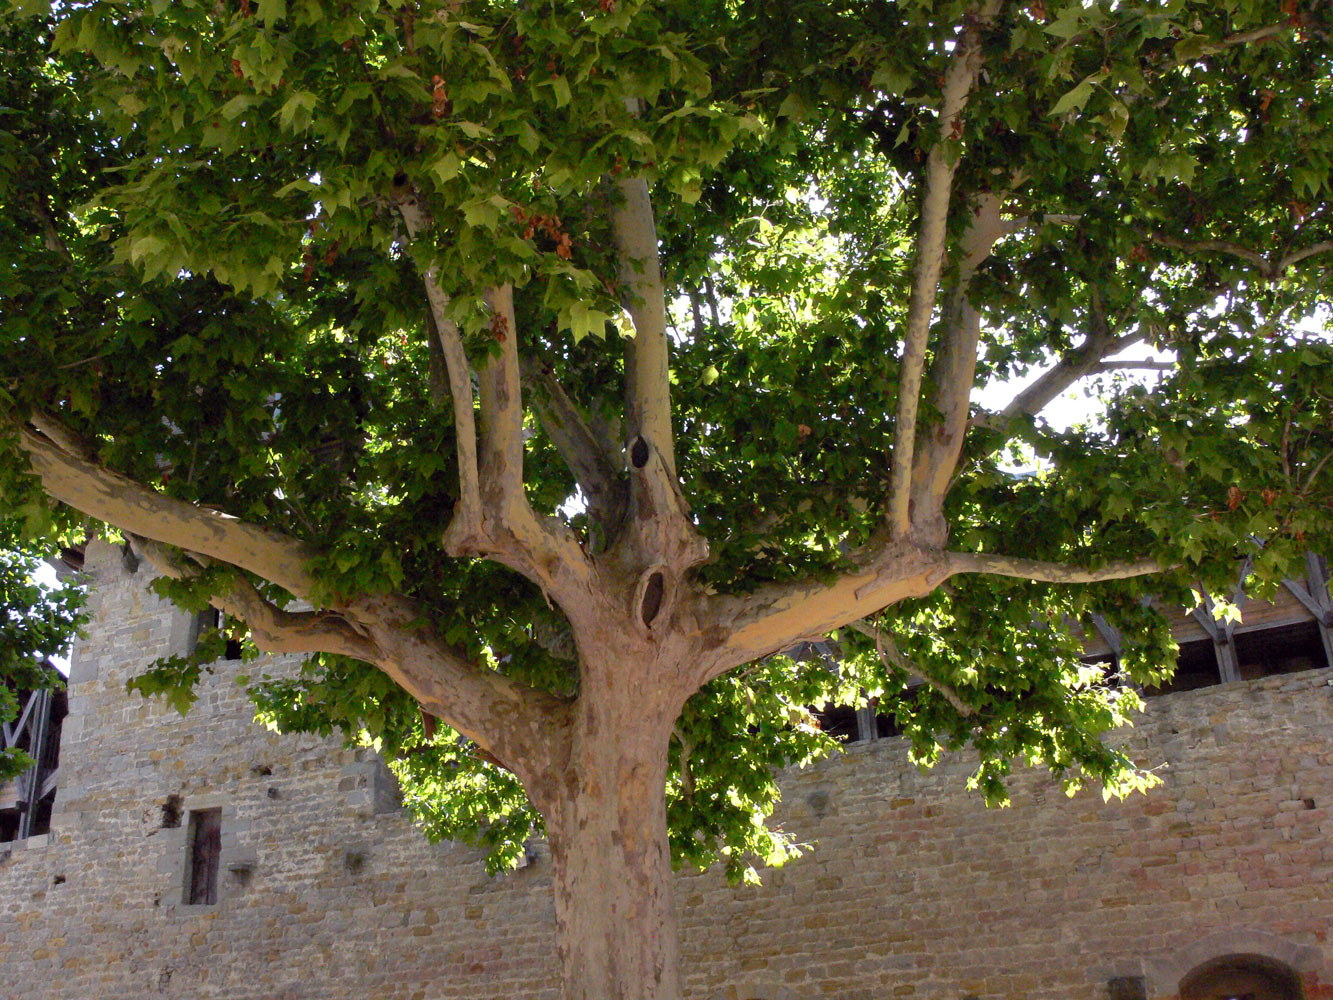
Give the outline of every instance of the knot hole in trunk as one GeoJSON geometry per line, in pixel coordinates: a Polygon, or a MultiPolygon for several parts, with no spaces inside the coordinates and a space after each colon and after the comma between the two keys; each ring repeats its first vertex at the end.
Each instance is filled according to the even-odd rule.
{"type": "Polygon", "coordinates": [[[664,567],[652,567],[642,574],[637,584],[634,604],[639,624],[646,630],[650,630],[661,615],[668,598],[668,582],[664,567]]]}
{"type": "Polygon", "coordinates": [[[629,446],[629,457],[632,467],[636,469],[643,469],[650,457],[650,448],[646,440],[641,436],[636,436],[629,446]]]}

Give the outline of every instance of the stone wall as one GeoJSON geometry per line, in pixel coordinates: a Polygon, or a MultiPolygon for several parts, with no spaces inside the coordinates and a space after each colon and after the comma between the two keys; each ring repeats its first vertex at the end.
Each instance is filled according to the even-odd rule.
{"type": "MultiPolygon", "coordinates": [[[[688,995],[695,1000],[866,1000],[893,997],[1107,1000],[1114,982],[1148,997],[1172,997],[1182,976],[1208,958],[1231,953],[1268,955],[1302,976],[1306,1000],[1333,998],[1333,942],[1333,672],[1309,672],[1156,698],[1130,740],[1140,757],[1162,765],[1163,787],[1127,802],[1106,804],[1090,793],[1069,799],[1039,773],[1019,777],[1011,809],[989,810],[962,788],[970,768],[960,759],[923,774],[910,766],[897,739],[854,745],[838,758],[786,777],[778,822],[812,845],[807,855],[753,888],[731,889],[715,873],[678,879],[688,995]]],[[[124,693],[124,680],[154,657],[184,647],[187,618],[144,591],[145,571],[129,575],[110,546],[93,545],[87,563],[98,584],[89,634],[74,656],[53,832],[0,850],[0,994],[20,1000],[140,998],[258,1000],[506,1000],[556,997],[547,856],[512,874],[490,879],[475,852],[456,845],[429,846],[392,805],[386,773],[374,758],[319,741],[264,732],[226,668],[207,679],[189,716],[124,693]],[[182,904],[189,810],[222,808],[222,877],[217,906],[182,904]]]]}

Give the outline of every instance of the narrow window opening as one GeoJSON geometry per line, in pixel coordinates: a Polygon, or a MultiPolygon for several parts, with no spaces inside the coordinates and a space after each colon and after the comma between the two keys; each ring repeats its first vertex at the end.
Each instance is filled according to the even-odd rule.
{"type": "MultiPolygon", "coordinates": [[[[225,631],[226,623],[226,616],[216,608],[209,607],[198,613],[195,617],[189,640],[189,653],[194,652],[202,635],[209,630],[225,631]]],[[[225,649],[223,659],[230,661],[242,659],[241,640],[228,635],[225,639],[225,649]]]]}
{"type": "MultiPolygon", "coordinates": [[[[6,723],[0,737],[0,750],[15,749],[26,753],[35,763],[16,778],[0,783],[0,844],[49,833],[59,775],[59,752],[63,721],[68,713],[66,692],[62,690],[15,691],[10,685],[9,694],[18,704],[17,717],[6,723]]],[[[54,674],[54,667],[46,667],[54,674]]]]}
{"type": "Polygon", "coordinates": [[[1221,678],[1213,639],[1209,638],[1180,644],[1175,674],[1169,682],[1145,689],[1145,695],[1154,696],[1187,691],[1220,684],[1221,678]]]}
{"type": "Polygon", "coordinates": [[[1240,676],[1246,680],[1319,668],[1326,665],[1318,624],[1313,621],[1305,621],[1236,635],[1235,642],[1240,676]]]}
{"type": "Polygon", "coordinates": [[[211,905],[217,902],[221,833],[221,808],[190,811],[188,834],[189,853],[185,886],[185,903],[189,905],[211,905]]]}
{"type": "Polygon", "coordinates": [[[166,829],[180,828],[182,815],[182,803],[181,796],[173,794],[168,796],[161,806],[161,828],[166,829]]]}

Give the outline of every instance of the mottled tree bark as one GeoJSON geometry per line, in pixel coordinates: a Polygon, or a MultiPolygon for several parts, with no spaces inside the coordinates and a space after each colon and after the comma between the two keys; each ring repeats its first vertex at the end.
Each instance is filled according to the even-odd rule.
{"type": "Polygon", "coordinates": [[[563,974],[562,1000],[677,1000],[681,995],[679,941],[667,828],[665,790],[670,732],[680,706],[667,678],[679,671],[660,671],[652,643],[611,643],[612,655],[596,651],[594,663],[584,663],[584,685],[572,716],[567,766],[543,807],[553,860],[558,955],[563,974]]]}

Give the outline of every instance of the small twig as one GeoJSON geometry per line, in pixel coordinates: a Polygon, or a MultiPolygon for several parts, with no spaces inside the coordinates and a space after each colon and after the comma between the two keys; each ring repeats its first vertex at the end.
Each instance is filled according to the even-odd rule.
{"type": "Polygon", "coordinates": [[[1157,361],[1143,359],[1139,360],[1104,361],[1094,366],[1089,374],[1097,374],[1120,370],[1132,370],[1167,371],[1174,370],[1176,366],[1175,362],[1157,361]]]}
{"type": "Polygon", "coordinates": [[[56,366],[56,370],[67,370],[81,366],[104,358],[108,355],[101,353],[77,361],[71,362],[56,366]]]}
{"type": "Polygon", "coordinates": [[[938,692],[962,716],[969,717],[975,714],[975,710],[963,700],[951,686],[927,674],[903,655],[890,635],[883,630],[871,625],[862,619],[851,623],[849,627],[873,639],[880,659],[887,666],[895,667],[925,683],[938,692]]]}
{"type": "Polygon", "coordinates": [[[1309,491],[1315,479],[1333,456],[1333,452],[1329,452],[1320,460],[1307,478],[1304,486],[1301,492],[1303,494],[1309,491]]]}

